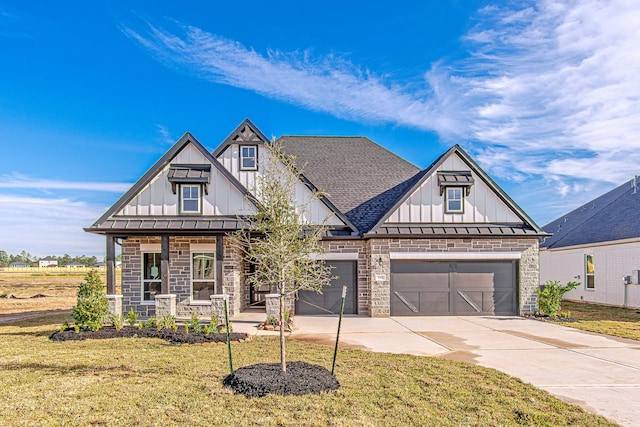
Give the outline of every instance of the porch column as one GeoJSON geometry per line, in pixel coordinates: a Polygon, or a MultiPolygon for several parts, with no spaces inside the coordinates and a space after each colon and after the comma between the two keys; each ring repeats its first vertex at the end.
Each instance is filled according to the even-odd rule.
{"type": "Polygon", "coordinates": [[[164,295],[169,294],[170,273],[169,268],[169,236],[163,235],[161,238],[161,294],[164,295]]]}
{"type": "Polygon", "coordinates": [[[116,295],[116,286],[115,263],[115,240],[114,236],[108,235],[106,237],[106,291],[107,295],[116,295]]]}

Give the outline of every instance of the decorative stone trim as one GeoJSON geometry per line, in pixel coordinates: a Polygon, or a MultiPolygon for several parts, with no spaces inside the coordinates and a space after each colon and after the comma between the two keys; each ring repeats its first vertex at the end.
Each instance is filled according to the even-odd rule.
{"type": "MultiPolygon", "coordinates": [[[[271,294],[265,294],[265,300],[266,316],[269,317],[279,318],[279,302],[280,294],[275,293],[271,294]]],[[[291,297],[285,297],[285,310],[289,310],[290,315],[293,316],[294,312],[294,299],[291,297]]]]}
{"type": "Polygon", "coordinates": [[[122,315],[123,311],[122,310],[122,305],[123,297],[124,296],[115,294],[113,295],[106,295],[107,301],[108,299],[109,313],[118,316],[122,315]]]}
{"type": "MultiPolygon", "coordinates": [[[[225,318],[224,301],[225,295],[220,294],[210,295],[211,305],[211,313],[217,315],[219,323],[221,324],[225,322],[225,318]]],[[[231,313],[229,311],[229,317],[231,317],[231,313]]]]}
{"type": "Polygon", "coordinates": [[[156,315],[159,319],[167,315],[176,316],[176,303],[177,295],[173,294],[162,294],[155,296],[156,311],[156,315]]]}

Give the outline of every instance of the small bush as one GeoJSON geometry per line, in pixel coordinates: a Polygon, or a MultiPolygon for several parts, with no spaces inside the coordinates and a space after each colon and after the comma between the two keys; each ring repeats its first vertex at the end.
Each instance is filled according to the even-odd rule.
{"type": "Polygon", "coordinates": [[[118,315],[112,314],[109,316],[109,320],[116,330],[120,330],[124,327],[125,319],[123,315],[122,314],[118,315]]]}
{"type": "Polygon", "coordinates": [[[218,332],[218,328],[219,324],[218,316],[216,313],[212,313],[210,323],[204,327],[204,330],[205,334],[213,334],[218,332]]]}
{"type": "Polygon", "coordinates": [[[81,330],[87,330],[96,331],[102,328],[103,322],[108,313],[108,301],[105,295],[104,285],[97,271],[92,269],[86,274],[83,282],[79,285],[77,295],[77,303],[72,309],[72,316],[74,320],[74,324],[81,330]]]}
{"type": "Polygon", "coordinates": [[[158,322],[157,328],[160,330],[161,329],[170,329],[176,331],[178,328],[175,316],[171,315],[164,315],[158,322]]]}
{"type": "Polygon", "coordinates": [[[564,286],[561,285],[559,281],[555,281],[549,280],[540,288],[535,291],[539,298],[538,299],[539,311],[544,314],[546,314],[553,318],[557,317],[557,313],[561,308],[561,301],[564,294],[579,286],[581,282],[569,282],[564,286]]]}
{"type": "Polygon", "coordinates": [[[189,329],[194,333],[202,333],[203,331],[203,327],[200,323],[198,314],[194,312],[191,316],[190,320],[188,323],[189,329]]]}
{"type": "Polygon", "coordinates": [[[70,326],[68,321],[66,321],[59,327],[60,332],[63,332],[70,328],[68,327],[70,326]]]}
{"type": "Polygon", "coordinates": [[[135,310],[131,309],[130,310],[127,314],[126,318],[126,322],[129,326],[133,326],[137,323],[138,317],[138,315],[133,311],[135,310]]]}
{"type": "Polygon", "coordinates": [[[155,315],[153,315],[149,317],[147,321],[142,322],[142,327],[149,328],[156,328],[157,326],[157,320],[155,315]]]}
{"type": "Polygon", "coordinates": [[[266,325],[277,326],[279,322],[277,317],[273,316],[267,316],[264,323],[266,325]]]}

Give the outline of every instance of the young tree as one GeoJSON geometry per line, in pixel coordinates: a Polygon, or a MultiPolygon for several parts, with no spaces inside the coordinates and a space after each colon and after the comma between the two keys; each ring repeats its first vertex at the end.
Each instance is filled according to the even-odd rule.
{"type": "Polygon", "coordinates": [[[77,295],[77,303],[72,309],[72,315],[75,325],[84,330],[88,330],[95,331],[101,329],[103,325],[103,321],[109,310],[108,301],[105,295],[105,288],[99,274],[96,270],[90,270],[85,276],[85,280],[79,285],[77,295]]]}
{"type": "Polygon", "coordinates": [[[275,286],[279,295],[280,348],[281,370],[286,373],[286,358],[284,328],[285,306],[285,299],[300,290],[312,290],[320,292],[323,286],[329,285],[332,278],[331,268],[316,256],[327,251],[319,242],[327,230],[326,219],[320,224],[310,224],[303,221],[304,213],[312,202],[322,197],[322,193],[314,192],[310,199],[301,203],[296,198],[296,186],[299,182],[300,171],[296,168],[295,157],[284,153],[280,144],[272,143],[268,147],[268,155],[261,166],[262,174],[259,178],[254,192],[259,202],[257,215],[248,220],[248,226],[233,235],[237,244],[245,254],[247,260],[255,265],[255,272],[248,277],[248,282],[254,286],[266,285],[275,286]]]}

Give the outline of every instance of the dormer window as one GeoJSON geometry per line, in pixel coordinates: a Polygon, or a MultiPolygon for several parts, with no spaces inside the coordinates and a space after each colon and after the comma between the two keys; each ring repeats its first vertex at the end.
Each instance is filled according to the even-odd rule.
{"type": "Polygon", "coordinates": [[[240,145],[240,170],[258,170],[257,161],[257,145],[240,145]]]}
{"type": "Polygon", "coordinates": [[[440,194],[445,196],[445,213],[453,214],[454,213],[464,213],[464,195],[468,196],[474,183],[474,179],[472,175],[471,171],[440,171],[437,173],[438,179],[438,184],[440,187],[440,194]]]}
{"type": "Polygon", "coordinates": [[[445,205],[445,209],[446,213],[463,213],[463,192],[462,187],[446,187],[445,205]]]}
{"type": "Polygon", "coordinates": [[[181,213],[200,213],[202,204],[201,201],[201,185],[182,184],[180,191],[180,201],[181,213]]]}

